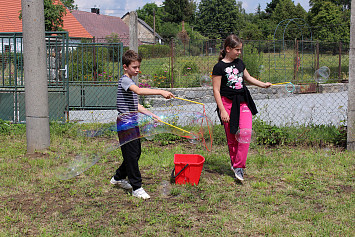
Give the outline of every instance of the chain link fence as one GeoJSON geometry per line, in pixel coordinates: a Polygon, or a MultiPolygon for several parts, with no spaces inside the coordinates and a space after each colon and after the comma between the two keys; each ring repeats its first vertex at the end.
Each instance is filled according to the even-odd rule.
{"type": "MultiPolygon", "coordinates": [[[[268,123],[283,126],[319,124],[332,125],[346,125],[347,109],[347,88],[349,64],[349,44],[336,42],[330,43],[311,41],[268,41],[244,41],[242,58],[250,74],[257,79],[273,83],[292,82],[296,88],[289,93],[285,85],[276,85],[266,89],[259,88],[249,85],[250,90],[260,112],[256,117],[268,123]],[[330,75],[326,82],[321,84],[314,80],[314,71],[323,66],[327,66],[330,70],[330,75]]],[[[123,35],[113,39],[97,39],[93,42],[88,40],[69,39],[68,46],[50,47],[55,51],[47,53],[58,57],[52,64],[49,56],[48,64],[55,66],[54,70],[49,70],[48,79],[49,87],[65,85],[64,77],[62,73],[67,72],[68,88],[59,92],[65,93],[67,97],[64,114],[54,116],[51,120],[84,121],[101,121],[107,118],[116,116],[115,103],[117,80],[122,75],[122,71],[120,59],[122,54],[128,47],[129,38],[123,35]],[[64,63],[62,51],[65,47],[67,51],[64,63]]],[[[155,44],[151,37],[146,39],[140,34],[139,43],[139,52],[143,59],[138,80],[140,87],[159,88],[172,91],[176,96],[205,104],[206,112],[213,122],[218,123],[215,104],[211,85],[211,73],[223,44],[223,40],[215,39],[191,39],[184,37],[167,39],[155,38],[155,44]]],[[[24,119],[16,119],[19,104],[15,99],[16,95],[7,92],[23,86],[23,73],[22,52],[15,51],[15,47],[6,45],[14,45],[3,38],[1,49],[0,86],[0,109],[1,119],[20,122],[24,119]]],[[[152,109],[169,109],[202,111],[201,105],[195,104],[180,100],[167,100],[158,96],[140,96],[140,103],[152,109]]],[[[58,99],[51,99],[50,103],[55,103],[58,99]]]]}

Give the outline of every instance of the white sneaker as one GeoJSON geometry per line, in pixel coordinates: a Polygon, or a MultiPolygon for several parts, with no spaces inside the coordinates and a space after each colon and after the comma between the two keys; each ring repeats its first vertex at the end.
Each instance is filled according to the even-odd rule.
{"type": "Polygon", "coordinates": [[[241,181],[242,181],[244,180],[243,175],[244,177],[244,173],[243,168],[237,168],[231,167],[231,169],[234,173],[236,178],[241,181]]]}
{"type": "Polygon", "coordinates": [[[128,181],[124,179],[119,180],[115,180],[113,176],[112,179],[111,178],[110,183],[114,185],[118,185],[120,188],[127,189],[132,189],[132,187],[128,181]]]}
{"type": "Polygon", "coordinates": [[[132,191],[132,196],[144,199],[149,199],[150,197],[145,191],[143,188],[139,188],[139,189],[132,191]]]}

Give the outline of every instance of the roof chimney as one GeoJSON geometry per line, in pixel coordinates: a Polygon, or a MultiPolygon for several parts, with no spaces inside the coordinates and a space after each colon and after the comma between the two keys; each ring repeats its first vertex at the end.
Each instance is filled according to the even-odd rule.
{"type": "Polygon", "coordinates": [[[96,8],[96,6],[93,8],[91,8],[91,13],[95,13],[99,15],[100,13],[100,9],[98,8],[96,8]]]}

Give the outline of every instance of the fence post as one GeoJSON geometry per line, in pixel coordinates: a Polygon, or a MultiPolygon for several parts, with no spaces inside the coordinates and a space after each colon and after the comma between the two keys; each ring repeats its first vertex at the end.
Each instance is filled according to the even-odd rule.
{"type": "MultiPolygon", "coordinates": [[[[138,53],[138,19],[137,14],[135,11],[131,11],[129,14],[129,47],[132,51],[133,50],[138,53]]],[[[138,85],[138,76],[135,76],[132,78],[134,82],[138,85]]]]}
{"type": "Polygon", "coordinates": [[[340,40],[339,45],[339,62],[338,75],[338,79],[340,83],[341,80],[341,62],[342,48],[342,43],[340,40]]]}
{"type": "Polygon", "coordinates": [[[44,5],[42,0],[36,0],[28,1],[22,0],[22,14],[23,18],[22,22],[23,26],[23,41],[24,63],[25,95],[26,125],[27,153],[33,153],[37,150],[43,150],[49,147],[50,143],[49,117],[48,100],[48,86],[46,68],[46,48],[45,35],[44,12],[44,5]]]}
{"type": "Polygon", "coordinates": [[[316,66],[315,70],[318,70],[319,68],[319,43],[317,40],[316,45],[316,61],[315,68],[316,66]]]}
{"type": "Polygon", "coordinates": [[[348,111],[347,132],[347,148],[348,150],[355,151],[355,50],[355,8],[354,4],[352,4],[351,9],[351,16],[350,37],[350,41],[349,64],[349,76],[348,99],[348,111]]]}
{"type": "Polygon", "coordinates": [[[174,88],[174,71],[173,73],[174,69],[174,38],[171,38],[171,74],[170,72],[171,76],[171,88],[174,88]]]}
{"type": "Polygon", "coordinates": [[[298,42],[297,37],[294,41],[295,45],[294,46],[295,55],[294,60],[294,80],[297,84],[298,82],[298,42]]]}

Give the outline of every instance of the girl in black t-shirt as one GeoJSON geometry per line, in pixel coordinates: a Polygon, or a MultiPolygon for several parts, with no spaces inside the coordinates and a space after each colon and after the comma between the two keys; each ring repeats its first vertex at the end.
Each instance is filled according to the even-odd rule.
{"type": "MultiPolygon", "coordinates": [[[[256,115],[257,111],[255,104],[244,81],[247,81],[251,84],[264,88],[269,88],[272,84],[268,82],[266,83],[260,81],[251,76],[248,72],[242,60],[238,58],[242,50],[242,42],[237,36],[232,34],[226,38],[223,49],[220,54],[218,63],[214,66],[212,74],[212,79],[214,96],[218,107],[217,108],[221,121],[224,125],[229,151],[231,162],[231,168],[237,179],[241,181],[244,180],[244,171],[249,147],[249,143],[240,143],[236,138],[236,134],[239,129],[246,129],[246,131],[250,131],[252,127],[252,115],[256,115]]],[[[251,131],[247,135],[251,135],[251,131]]]]}

